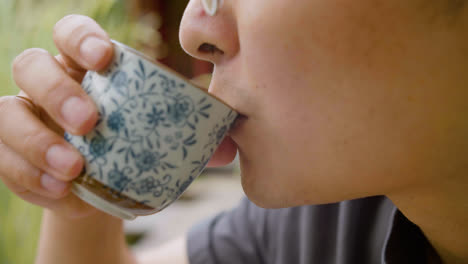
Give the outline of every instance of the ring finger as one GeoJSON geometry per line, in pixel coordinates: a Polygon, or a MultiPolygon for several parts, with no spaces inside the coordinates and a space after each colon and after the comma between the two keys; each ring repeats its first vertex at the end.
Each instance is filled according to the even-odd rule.
{"type": "Polygon", "coordinates": [[[80,153],[61,136],[58,135],[47,127],[25,106],[23,102],[14,97],[5,98],[0,113],[0,139],[12,150],[39,169],[56,178],[65,181],[69,181],[77,177],[82,170],[84,162],[80,153]]]}
{"type": "Polygon", "coordinates": [[[27,191],[30,191],[39,195],[45,196],[50,198],[57,199],[64,197],[69,191],[69,183],[58,180],[51,176],[43,172],[22,158],[16,153],[0,142],[0,152],[2,157],[0,160],[0,177],[5,181],[17,183],[16,184],[18,188],[11,190],[17,193],[23,193],[27,191]]]}

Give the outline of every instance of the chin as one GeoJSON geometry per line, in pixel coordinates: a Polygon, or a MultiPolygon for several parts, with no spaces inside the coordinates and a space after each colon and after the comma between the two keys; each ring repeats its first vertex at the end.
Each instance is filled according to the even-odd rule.
{"type": "Polygon", "coordinates": [[[249,200],[259,207],[267,209],[274,209],[287,208],[299,206],[312,205],[319,205],[339,202],[343,200],[349,200],[347,199],[338,199],[331,197],[327,198],[323,197],[318,197],[309,193],[301,195],[301,191],[297,191],[293,189],[281,188],[279,189],[267,184],[261,184],[257,182],[257,184],[253,184],[249,181],[242,178],[242,186],[245,193],[249,200]]]}
{"type": "Polygon", "coordinates": [[[252,173],[245,169],[241,171],[241,179],[242,187],[246,195],[253,203],[262,208],[269,209],[276,209],[307,205],[318,205],[338,202],[353,197],[345,197],[333,192],[327,192],[323,189],[312,188],[305,183],[301,184],[295,184],[290,180],[294,178],[291,174],[289,179],[285,181],[282,181],[280,176],[267,173],[252,173]]]}
{"type": "Polygon", "coordinates": [[[290,205],[280,200],[274,199],[267,194],[263,191],[254,190],[243,184],[243,188],[245,193],[249,200],[255,204],[256,206],[267,209],[278,209],[283,208],[292,207],[292,205],[290,205]]]}
{"type": "Polygon", "coordinates": [[[305,204],[303,200],[297,198],[290,189],[284,188],[280,188],[276,185],[270,183],[272,183],[270,179],[266,179],[262,177],[257,174],[252,177],[247,173],[241,173],[241,179],[242,187],[245,193],[249,200],[259,207],[267,209],[275,209],[291,207],[297,206],[305,204]]]}
{"type": "Polygon", "coordinates": [[[350,191],[354,188],[339,189],[334,183],[323,184],[323,179],[328,177],[321,175],[315,175],[311,170],[310,175],[299,172],[294,172],[293,170],[280,166],[261,166],[267,162],[259,163],[245,157],[244,153],[241,150],[239,157],[241,173],[241,179],[242,187],[246,195],[253,203],[262,208],[271,209],[285,208],[306,205],[315,205],[333,203],[350,199],[359,198],[356,192],[350,191]]]}

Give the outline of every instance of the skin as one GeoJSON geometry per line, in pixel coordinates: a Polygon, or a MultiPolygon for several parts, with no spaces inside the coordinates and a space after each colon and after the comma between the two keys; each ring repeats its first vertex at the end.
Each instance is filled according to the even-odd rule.
{"type": "MultiPolygon", "coordinates": [[[[181,25],[180,38],[184,49],[193,56],[213,62],[215,69],[209,91],[222,99],[244,115],[212,158],[211,166],[228,164],[239,150],[244,191],[259,206],[274,208],[333,202],[373,195],[387,195],[411,221],[419,225],[447,263],[468,262],[467,197],[468,138],[466,73],[468,16],[464,8],[454,8],[443,0],[430,4],[422,0],[363,0],[293,1],[255,1],[249,0],[225,1],[216,16],[209,16],[203,11],[200,0],[192,0],[188,6],[181,25]],[[200,48],[205,42],[217,49],[200,48]]],[[[125,248],[120,220],[98,213],[69,193],[70,181],[76,177],[83,164],[82,157],[59,136],[65,130],[81,135],[92,129],[97,117],[95,107],[78,85],[85,71],[105,68],[113,52],[107,34],[91,19],[80,16],[68,16],[57,23],[54,32],[54,40],[61,54],[55,57],[40,49],[30,49],[19,55],[13,64],[13,76],[23,95],[32,99],[33,104],[13,97],[0,97],[0,177],[9,188],[23,199],[46,208],[37,263],[131,263],[135,261],[125,248]],[[84,102],[82,111],[61,111],[71,97],[81,98],[84,102]],[[72,152],[59,161],[53,155],[58,144],[72,152]],[[110,252],[122,252],[123,256],[96,252],[95,247],[110,252]],[[90,36],[101,41],[89,43],[90,36]],[[106,248],[102,249],[102,241],[106,241],[106,248]],[[77,113],[72,116],[63,113],[77,113]]],[[[161,258],[165,253],[154,256],[155,263],[164,263],[161,258]]],[[[187,259],[183,258],[169,263],[185,263],[187,259]]],[[[177,243],[177,248],[184,252],[183,243],[177,243]]]]}
{"type": "Polygon", "coordinates": [[[192,1],[183,20],[180,40],[187,52],[199,58],[211,60],[216,66],[210,91],[230,104],[249,118],[231,134],[240,151],[244,186],[250,198],[265,207],[281,207],[315,203],[324,203],[389,192],[413,184],[419,184],[422,178],[438,178],[443,170],[437,163],[430,166],[431,161],[463,162],[458,157],[459,153],[446,145],[451,141],[460,141],[467,130],[463,118],[456,119],[461,111],[466,109],[462,96],[467,94],[459,83],[463,70],[458,59],[460,44],[450,32],[440,32],[441,26],[427,24],[426,17],[415,16],[417,3],[374,1],[349,2],[345,0],[326,2],[303,0],[292,6],[283,1],[243,3],[225,3],[219,15],[213,18],[204,16],[197,1],[192,1]],[[197,48],[204,42],[210,42],[225,53],[201,53],[197,48]],[[444,149],[442,153],[428,152],[434,149],[444,149]],[[287,9],[288,19],[280,19],[287,9]],[[451,39],[441,43],[440,38],[451,39]],[[461,127],[455,131],[447,131],[456,127],[461,127]]]}
{"type": "Polygon", "coordinates": [[[247,117],[230,134],[239,149],[243,188],[250,199],[262,207],[273,208],[334,202],[374,195],[388,195],[411,220],[420,225],[447,262],[468,258],[467,198],[464,193],[467,185],[468,124],[465,119],[468,114],[465,68],[468,60],[466,11],[441,3],[429,6],[425,1],[344,0],[322,1],[299,0],[294,2],[276,0],[272,1],[226,1],[215,17],[206,16],[197,1],[191,1],[182,22],[180,37],[183,46],[190,55],[215,63],[215,70],[209,91],[226,101],[247,117]],[[204,43],[215,45],[219,51],[209,52],[199,48],[204,43]]]}

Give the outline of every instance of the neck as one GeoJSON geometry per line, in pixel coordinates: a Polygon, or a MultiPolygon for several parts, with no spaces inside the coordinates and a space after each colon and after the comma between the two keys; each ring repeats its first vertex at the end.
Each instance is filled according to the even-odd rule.
{"type": "Polygon", "coordinates": [[[388,196],[403,213],[409,219],[414,223],[419,226],[445,263],[468,263],[468,197],[465,192],[468,188],[468,179],[464,176],[462,181],[457,181],[449,178],[444,182],[440,182],[422,187],[412,188],[396,193],[389,194],[388,196]]]}

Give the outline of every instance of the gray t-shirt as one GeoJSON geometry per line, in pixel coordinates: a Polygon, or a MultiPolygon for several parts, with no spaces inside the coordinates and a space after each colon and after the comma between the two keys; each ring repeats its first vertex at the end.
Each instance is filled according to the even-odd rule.
{"type": "Polygon", "coordinates": [[[329,264],[372,264],[379,263],[396,264],[441,263],[440,259],[419,228],[408,220],[393,204],[390,200],[383,196],[372,197],[331,204],[278,209],[263,209],[256,206],[247,199],[243,199],[237,208],[219,215],[192,228],[188,236],[188,253],[191,264],[329,264]]]}

